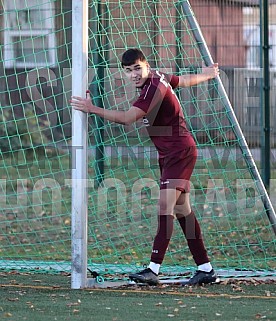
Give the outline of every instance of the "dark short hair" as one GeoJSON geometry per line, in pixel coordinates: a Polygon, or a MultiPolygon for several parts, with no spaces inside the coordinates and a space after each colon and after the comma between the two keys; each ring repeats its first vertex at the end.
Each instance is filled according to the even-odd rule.
{"type": "Polygon", "coordinates": [[[127,66],[129,66],[133,64],[138,60],[142,61],[146,61],[146,59],[143,53],[140,49],[134,48],[132,49],[128,49],[127,52],[126,50],[122,56],[121,63],[121,65],[122,67],[127,66]]]}

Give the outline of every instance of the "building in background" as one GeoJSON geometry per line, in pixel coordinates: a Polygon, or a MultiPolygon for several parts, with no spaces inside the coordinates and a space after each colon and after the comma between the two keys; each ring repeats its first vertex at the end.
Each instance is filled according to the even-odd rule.
{"type": "MultiPolygon", "coordinates": [[[[0,4],[0,41],[2,49],[0,53],[0,90],[1,94],[0,101],[1,106],[12,106],[15,115],[22,116],[22,104],[35,103],[39,114],[44,118],[46,113],[53,118],[56,110],[64,109],[65,102],[63,96],[65,79],[63,72],[71,66],[71,41],[72,37],[71,18],[71,0],[51,1],[25,0],[2,0],[0,4]]],[[[227,75],[230,84],[227,89],[230,99],[233,104],[241,125],[246,132],[254,129],[254,135],[248,132],[247,138],[252,145],[259,145],[260,129],[260,101],[258,96],[260,92],[258,76],[251,74],[235,77],[234,71],[238,68],[254,69],[259,67],[261,48],[260,44],[259,7],[259,0],[191,0],[190,2],[214,60],[218,62],[227,75]]],[[[109,55],[110,63],[118,67],[118,58],[125,49],[125,42],[129,47],[137,45],[137,38],[153,66],[161,63],[171,68],[177,54],[177,42],[169,20],[164,17],[162,2],[148,1],[146,7],[143,2],[135,2],[135,13],[130,2],[126,1],[124,7],[124,12],[130,16],[130,20],[120,18],[122,8],[118,5],[119,1],[107,1],[102,1],[102,7],[108,5],[113,19],[109,21],[109,16],[103,17],[106,25],[106,53],[111,47],[114,51],[109,55]],[[139,30],[134,38],[132,22],[139,30]],[[172,44],[169,49],[163,44],[164,39],[172,44]],[[124,33],[124,38],[118,37],[121,29],[124,33]]],[[[276,0],[270,0],[270,38],[271,42],[270,57],[270,62],[272,70],[272,86],[276,86],[275,81],[276,77],[273,70],[276,66],[276,4],[276,0]]],[[[56,126],[57,132],[66,120],[70,126],[69,115],[63,112],[59,118],[60,126],[56,126]]],[[[271,94],[272,110],[272,119],[276,113],[274,104],[276,100],[274,90],[271,94]]],[[[194,49],[186,46],[190,65],[195,53],[194,49]]],[[[185,30],[181,30],[180,38],[181,42],[189,42],[185,30]]],[[[91,28],[97,18],[90,7],[90,20],[91,28]]],[[[120,88],[121,80],[116,78],[117,88],[120,88]]],[[[115,94],[119,100],[121,94],[119,89],[115,94]]],[[[90,53],[95,44],[90,43],[90,53]]],[[[186,68],[184,60],[182,67],[186,68]]],[[[166,2],[169,6],[171,0],[166,2]]],[[[52,121],[57,122],[56,118],[52,121]]]]}

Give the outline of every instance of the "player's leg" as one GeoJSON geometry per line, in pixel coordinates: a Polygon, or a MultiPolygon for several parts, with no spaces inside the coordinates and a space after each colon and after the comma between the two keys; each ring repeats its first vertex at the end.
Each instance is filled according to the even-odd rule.
{"type": "MultiPolygon", "coordinates": [[[[173,232],[174,210],[177,200],[181,194],[181,191],[173,189],[161,189],[160,192],[158,224],[157,232],[153,244],[151,259],[151,261],[159,265],[159,267],[162,263],[168,246],[173,232]]],[[[154,269],[157,274],[160,270],[154,269]]]]}
{"type": "Polygon", "coordinates": [[[175,211],[175,215],[178,221],[187,240],[188,246],[190,250],[195,262],[198,266],[205,263],[209,262],[209,258],[208,258],[206,249],[203,242],[201,230],[199,223],[194,213],[191,209],[190,202],[190,193],[181,193],[181,194],[176,204],[174,211],[175,211]]]}
{"type": "Polygon", "coordinates": [[[191,209],[190,202],[190,193],[181,193],[176,203],[174,210],[177,219],[187,240],[188,246],[191,253],[198,268],[195,274],[187,283],[187,285],[191,285],[215,282],[217,278],[213,270],[212,266],[208,257],[206,248],[203,241],[201,230],[199,223],[194,213],[191,209]]]}
{"type": "Polygon", "coordinates": [[[158,277],[159,270],[162,263],[173,232],[173,224],[174,218],[173,211],[177,200],[181,193],[180,191],[173,189],[161,189],[160,192],[158,220],[158,225],[157,232],[153,244],[150,264],[149,264],[148,268],[140,272],[132,274],[129,276],[132,280],[153,285],[157,284],[159,282],[158,277]]]}

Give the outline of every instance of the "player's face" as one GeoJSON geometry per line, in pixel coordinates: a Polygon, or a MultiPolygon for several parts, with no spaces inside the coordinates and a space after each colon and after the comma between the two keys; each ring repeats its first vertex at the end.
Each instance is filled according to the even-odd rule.
{"type": "Polygon", "coordinates": [[[143,86],[148,77],[149,73],[149,66],[148,62],[139,60],[138,59],[135,63],[129,66],[124,66],[124,70],[128,78],[133,82],[137,89],[143,86]]]}

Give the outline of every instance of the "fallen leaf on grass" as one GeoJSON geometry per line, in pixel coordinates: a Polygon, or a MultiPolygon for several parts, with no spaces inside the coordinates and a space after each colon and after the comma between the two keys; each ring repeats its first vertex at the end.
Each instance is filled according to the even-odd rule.
{"type": "Polygon", "coordinates": [[[220,285],[237,285],[239,286],[244,285],[246,286],[251,285],[255,285],[255,286],[263,284],[275,284],[276,282],[274,279],[263,279],[249,278],[245,278],[243,279],[228,279],[221,281],[220,285]]]}
{"type": "Polygon", "coordinates": [[[34,304],[33,306],[32,302],[29,301],[25,303],[27,304],[29,308],[34,308],[34,304]]]}
{"type": "Polygon", "coordinates": [[[219,284],[224,285],[228,285],[230,281],[231,280],[227,279],[220,282],[222,283],[219,284]]]}
{"type": "Polygon", "coordinates": [[[77,302],[72,303],[74,302],[66,304],[68,307],[76,306],[81,305],[79,304],[81,303],[77,302]]]}
{"type": "Polygon", "coordinates": [[[18,298],[7,298],[8,301],[13,302],[17,301],[20,299],[18,298]]]}
{"type": "Polygon", "coordinates": [[[256,319],[265,319],[266,317],[266,316],[259,313],[258,312],[255,316],[256,319]]]}
{"type": "Polygon", "coordinates": [[[243,290],[240,286],[233,284],[231,284],[232,290],[236,292],[245,292],[243,290]]]}

